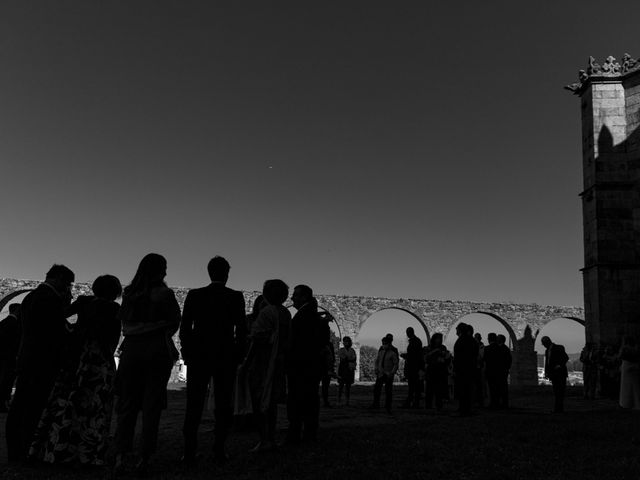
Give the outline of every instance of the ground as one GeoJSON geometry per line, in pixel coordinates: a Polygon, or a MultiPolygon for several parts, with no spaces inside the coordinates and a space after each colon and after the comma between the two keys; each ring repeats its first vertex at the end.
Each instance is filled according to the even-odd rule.
{"type": "MultiPolygon", "coordinates": [[[[565,415],[549,414],[553,399],[550,387],[513,389],[512,396],[513,408],[507,412],[480,410],[470,418],[458,418],[423,410],[416,411],[397,409],[391,414],[366,409],[371,400],[371,386],[355,386],[352,407],[323,408],[321,415],[321,436],[317,444],[285,449],[273,454],[251,454],[247,451],[256,443],[256,434],[238,427],[229,441],[230,463],[218,468],[206,454],[211,447],[213,419],[207,414],[201,429],[201,450],[205,454],[198,466],[186,472],[178,465],[182,447],[181,428],[186,393],[180,389],[169,391],[169,407],[162,419],[159,451],[154,460],[152,478],[163,479],[247,479],[402,478],[527,480],[604,479],[636,480],[640,478],[640,412],[621,411],[612,400],[583,400],[579,387],[569,389],[565,415]]],[[[100,470],[81,471],[58,467],[7,467],[5,443],[1,436],[0,479],[80,479],[109,478],[108,472],[100,470]]],[[[396,387],[396,399],[398,404],[406,391],[405,387],[396,387]]],[[[286,427],[285,412],[282,408],[280,415],[282,429],[286,427]]],[[[4,424],[6,415],[0,415],[0,423],[4,424]]],[[[447,405],[448,412],[453,411],[454,405],[447,405]]]]}

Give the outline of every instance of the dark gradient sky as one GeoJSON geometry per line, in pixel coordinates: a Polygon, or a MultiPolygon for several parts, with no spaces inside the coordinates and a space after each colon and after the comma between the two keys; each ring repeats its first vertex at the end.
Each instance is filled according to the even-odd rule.
{"type": "Polygon", "coordinates": [[[0,8],[0,164],[2,168],[0,258],[0,277],[41,278],[52,261],[68,263],[82,282],[109,271],[128,283],[142,254],[155,250],[169,258],[169,284],[195,286],[206,282],[205,262],[214,254],[224,254],[232,264],[232,285],[244,289],[259,289],[266,278],[281,277],[291,285],[305,281],[321,292],[404,297],[498,300],[581,305],[582,234],[580,201],[581,165],[579,101],[561,89],[586,65],[587,56],[640,54],[637,23],[640,7],[630,2],[573,1],[553,2],[323,2],[291,8],[184,1],[34,2],[5,1],[0,8]]]}

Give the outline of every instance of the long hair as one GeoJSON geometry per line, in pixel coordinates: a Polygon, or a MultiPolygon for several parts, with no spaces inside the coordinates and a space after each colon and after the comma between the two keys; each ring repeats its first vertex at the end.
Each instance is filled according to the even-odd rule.
{"type": "Polygon", "coordinates": [[[151,253],[144,256],[131,282],[124,290],[124,295],[129,296],[139,294],[148,294],[152,288],[159,286],[167,286],[163,279],[167,265],[166,259],[161,255],[155,253],[151,253]]]}

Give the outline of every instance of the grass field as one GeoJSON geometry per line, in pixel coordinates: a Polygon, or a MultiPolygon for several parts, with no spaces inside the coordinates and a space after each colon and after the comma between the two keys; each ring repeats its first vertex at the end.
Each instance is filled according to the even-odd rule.
{"type": "MultiPolygon", "coordinates": [[[[584,479],[640,479],[640,412],[621,411],[612,401],[602,400],[590,401],[582,399],[579,388],[569,388],[565,415],[548,414],[553,401],[551,390],[547,387],[513,390],[512,409],[506,413],[480,410],[472,417],[458,418],[433,412],[395,409],[392,414],[368,410],[372,391],[371,386],[355,386],[351,407],[324,408],[321,413],[321,434],[317,444],[285,449],[269,454],[251,454],[247,452],[256,442],[256,434],[237,427],[227,444],[231,459],[225,467],[217,467],[207,453],[212,444],[213,419],[207,414],[201,428],[201,451],[204,455],[197,467],[185,471],[177,464],[182,452],[181,426],[186,393],[182,390],[170,390],[170,404],[162,419],[159,451],[154,460],[152,478],[165,479],[283,479],[348,479],[355,478],[386,479],[584,479]]],[[[7,467],[5,445],[2,436],[0,479],[80,479],[109,478],[108,472],[101,470],[76,470],[60,467],[7,467]]],[[[396,390],[396,404],[400,404],[406,389],[400,385],[396,390]]],[[[281,437],[286,426],[285,412],[282,408],[280,415],[281,437]]],[[[455,405],[448,405],[447,412],[453,411],[455,405]]],[[[0,420],[3,425],[6,414],[0,420]]]]}

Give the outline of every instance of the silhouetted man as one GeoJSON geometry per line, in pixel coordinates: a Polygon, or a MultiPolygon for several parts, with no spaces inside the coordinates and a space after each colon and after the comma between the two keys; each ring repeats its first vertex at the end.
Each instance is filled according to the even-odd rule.
{"type": "Polygon", "coordinates": [[[293,305],[297,312],[292,319],[291,326],[291,348],[287,360],[288,396],[287,405],[289,424],[286,443],[296,445],[302,440],[316,441],[319,422],[319,404],[318,387],[326,365],[324,355],[327,339],[329,335],[327,322],[321,319],[318,314],[318,307],[311,288],[305,285],[299,285],[294,288],[292,296],[293,305]]]}
{"type": "Polygon", "coordinates": [[[455,380],[455,393],[458,399],[459,405],[458,412],[460,416],[467,416],[471,414],[477,369],[478,355],[478,345],[476,341],[473,337],[473,331],[468,324],[460,323],[456,328],[456,332],[458,338],[454,345],[454,356],[453,360],[455,380]]]}
{"type": "Polygon", "coordinates": [[[499,397],[500,399],[499,388],[501,374],[500,353],[497,341],[497,335],[494,333],[489,333],[487,337],[488,341],[488,345],[484,349],[484,353],[485,373],[489,391],[490,401],[489,408],[494,409],[499,408],[499,397]]]}
{"type": "Polygon", "coordinates": [[[404,367],[404,372],[408,385],[408,394],[403,406],[405,408],[419,408],[422,389],[419,373],[424,367],[423,346],[421,340],[415,335],[415,331],[411,326],[406,329],[408,340],[407,352],[400,355],[405,360],[404,367]]]}
{"type": "Polygon", "coordinates": [[[560,413],[564,412],[564,399],[566,387],[566,381],[568,374],[566,365],[568,361],[568,355],[566,354],[564,346],[554,344],[547,335],[541,338],[542,345],[546,348],[545,357],[545,377],[549,379],[552,383],[555,400],[553,413],[560,413]]]}
{"type": "Polygon", "coordinates": [[[319,313],[320,318],[327,323],[327,327],[326,332],[328,336],[326,340],[326,344],[324,348],[325,366],[321,382],[321,387],[323,403],[324,407],[328,408],[332,408],[329,399],[329,391],[331,379],[332,378],[336,377],[335,366],[335,349],[332,341],[331,340],[331,334],[329,325],[334,319],[328,312],[319,313]]]}
{"type": "Polygon", "coordinates": [[[53,265],[47,274],[44,282],[26,296],[22,303],[20,313],[21,327],[21,341],[17,361],[17,375],[15,393],[9,409],[6,425],[7,449],[9,462],[21,461],[26,458],[31,441],[63,360],[70,336],[70,328],[65,317],[65,309],[69,306],[71,299],[71,285],[74,280],[74,273],[64,265],[53,265]]]}
{"type": "Polygon", "coordinates": [[[7,412],[13,386],[15,382],[16,374],[16,364],[21,332],[19,316],[20,304],[14,303],[9,305],[9,314],[0,324],[0,412],[6,413],[7,412]]]}
{"type": "Polygon", "coordinates": [[[183,359],[187,366],[187,401],[183,432],[185,441],[185,447],[183,461],[188,464],[196,461],[198,428],[200,423],[207,393],[209,381],[213,378],[215,427],[214,456],[217,461],[224,462],[227,458],[224,447],[233,418],[232,397],[236,369],[243,351],[247,333],[247,326],[245,316],[245,301],[242,293],[231,289],[226,286],[231,265],[222,257],[216,256],[208,264],[207,268],[211,283],[206,287],[190,290],[185,300],[179,334],[183,359]]]}
{"type": "Polygon", "coordinates": [[[500,408],[508,408],[509,404],[509,386],[508,381],[509,373],[512,363],[512,357],[510,348],[506,344],[506,338],[502,333],[497,336],[497,341],[499,357],[499,363],[500,367],[498,381],[498,404],[500,408]]]}

